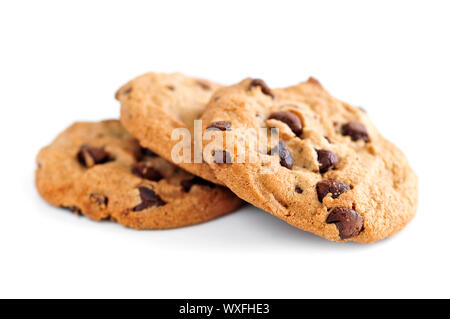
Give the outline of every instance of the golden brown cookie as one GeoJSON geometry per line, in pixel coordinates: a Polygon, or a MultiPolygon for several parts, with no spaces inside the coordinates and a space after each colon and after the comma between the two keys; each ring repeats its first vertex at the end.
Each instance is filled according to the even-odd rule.
{"type": "Polygon", "coordinates": [[[94,220],[110,219],[128,227],[139,229],[164,229],[197,224],[231,212],[241,206],[242,201],[227,189],[194,176],[171,164],[147,149],[143,149],[139,144],[121,125],[117,120],[99,122],[85,122],[75,123],[63,132],[48,146],[42,149],[37,157],[36,183],[38,191],[45,200],[56,206],[68,208],[78,214],[82,214],[94,220]]]}
{"type": "Polygon", "coordinates": [[[190,131],[192,138],[192,162],[175,163],[195,175],[216,183],[220,183],[215,177],[210,168],[204,163],[194,163],[194,149],[193,138],[194,120],[199,119],[211,95],[220,85],[206,80],[189,77],[179,73],[168,74],[160,73],[147,73],[136,78],[126,84],[116,92],[116,98],[121,104],[121,121],[123,126],[135,137],[140,141],[143,146],[149,148],[169,161],[173,162],[171,153],[178,141],[170,139],[175,128],[185,128],[190,131]]]}
{"type": "MultiPolygon", "coordinates": [[[[333,241],[352,241],[368,243],[390,236],[401,230],[415,215],[417,203],[417,177],[410,167],[406,158],[397,147],[381,136],[364,111],[334,98],[312,77],[306,82],[288,88],[271,90],[262,80],[246,79],[236,85],[216,90],[202,117],[205,134],[213,129],[222,135],[227,134],[241,142],[234,145],[225,145],[216,138],[213,142],[205,141],[205,156],[217,177],[239,197],[301,229],[306,230],[333,241]],[[261,147],[256,143],[241,143],[248,140],[242,128],[257,130],[261,128],[278,128],[279,140],[275,143],[269,139],[261,147]]],[[[249,139],[254,142],[257,135],[251,134],[249,139]]]]}

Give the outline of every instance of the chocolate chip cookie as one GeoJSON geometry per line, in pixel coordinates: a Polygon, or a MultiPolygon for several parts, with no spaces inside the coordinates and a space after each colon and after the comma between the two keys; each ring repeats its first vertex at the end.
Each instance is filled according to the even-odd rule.
{"type": "Polygon", "coordinates": [[[141,147],[137,140],[130,135],[116,119],[102,122],[85,122],[75,123],[63,132],[48,146],[42,149],[37,157],[36,183],[38,191],[45,200],[56,206],[67,208],[78,214],[82,214],[94,220],[108,219],[135,229],[164,229],[197,224],[236,210],[243,202],[227,189],[190,174],[171,164],[148,149],[141,147]]]}
{"type": "Polygon", "coordinates": [[[316,234],[332,241],[352,241],[368,243],[390,236],[401,230],[415,215],[417,203],[417,178],[401,151],[380,134],[363,110],[340,101],[331,96],[316,79],[311,78],[306,82],[282,89],[270,89],[264,81],[257,79],[246,79],[236,85],[216,90],[202,117],[204,134],[215,130],[218,135],[204,142],[204,155],[217,177],[237,195],[247,201],[299,228],[316,234]],[[263,143],[254,143],[260,128],[271,129],[263,143]],[[238,143],[229,145],[224,143],[226,134],[238,143]]]}
{"type": "Polygon", "coordinates": [[[191,159],[175,163],[193,174],[215,183],[221,183],[215,177],[211,169],[201,161],[194,163],[194,120],[199,119],[211,95],[220,85],[207,80],[189,77],[179,73],[170,74],[156,73],[147,73],[129,82],[117,91],[116,98],[121,104],[121,121],[124,127],[146,147],[151,149],[169,161],[173,162],[172,153],[178,141],[170,139],[175,128],[185,128],[189,130],[191,135],[191,159]]]}

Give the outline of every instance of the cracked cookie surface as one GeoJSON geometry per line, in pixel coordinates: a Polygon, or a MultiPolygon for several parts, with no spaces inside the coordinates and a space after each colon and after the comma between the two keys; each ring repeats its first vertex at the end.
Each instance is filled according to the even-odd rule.
{"type": "Polygon", "coordinates": [[[202,117],[204,134],[213,129],[223,138],[204,142],[204,156],[219,179],[241,198],[297,227],[333,241],[353,241],[367,243],[379,240],[392,235],[401,230],[415,215],[417,204],[417,178],[401,151],[379,133],[363,110],[340,101],[331,96],[316,79],[310,78],[307,82],[281,89],[270,89],[263,80],[246,79],[236,85],[219,89],[214,93],[202,117]],[[266,143],[258,144],[255,140],[260,128],[278,128],[279,143],[272,144],[270,132],[266,143]],[[242,143],[224,144],[224,134],[230,134],[233,139],[242,143]],[[254,129],[253,133],[248,134],[248,129],[254,129]]]}
{"type": "Polygon", "coordinates": [[[197,224],[234,211],[241,206],[242,201],[227,189],[199,178],[177,167],[145,148],[123,128],[117,119],[99,122],[83,122],[75,123],[64,131],[48,146],[42,149],[37,156],[36,185],[41,196],[52,205],[67,208],[78,214],[82,214],[94,220],[108,219],[134,229],[166,229],[197,224]]]}
{"type": "Polygon", "coordinates": [[[195,175],[216,183],[222,183],[217,180],[209,167],[204,163],[193,163],[194,144],[193,139],[194,121],[201,116],[209,99],[213,93],[220,85],[207,80],[189,77],[179,73],[168,74],[160,73],[147,73],[132,80],[119,89],[116,94],[116,98],[121,104],[121,121],[124,127],[146,147],[151,149],[172,163],[172,150],[179,141],[170,139],[172,132],[178,128],[185,128],[189,130],[192,138],[192,147],[191,162],[175,163],[195,175]]]}

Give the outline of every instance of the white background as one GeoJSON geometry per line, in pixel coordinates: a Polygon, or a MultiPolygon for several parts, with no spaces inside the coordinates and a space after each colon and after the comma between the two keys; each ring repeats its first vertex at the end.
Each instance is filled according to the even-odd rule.
{"type": "Polygon", "coordinates": [[[450,89],[449,2],[443,1],[312,1],[302,4],[298,1],[167,1],[2,1],[0,5],[0,91],[1,103],[0,210],[0,297],[177,297],[181,298],[250,297],[285,298],[346,297],[450,297],[449,257],[450,210],[449,141],[450,89]],[[113,97],[116,89],[130,79],[146,71],[179,72],[231,84],[248,76],[264,78],[271,87],[292,85],[313,75],[336,97],[366,109],[381,131],[406,153],[420,180],[420,203],[417,217],[404,231],[390,239],[369,245],[333,243],[296,229],[260,210],[248,207],[239,212],[199,226],[167,231],[133,231],[109,222],[96,223],[48,205],[40,199],[34,187],[34,160],[38,150],[74,121],[118,117],[119,106],[113,97]]]}

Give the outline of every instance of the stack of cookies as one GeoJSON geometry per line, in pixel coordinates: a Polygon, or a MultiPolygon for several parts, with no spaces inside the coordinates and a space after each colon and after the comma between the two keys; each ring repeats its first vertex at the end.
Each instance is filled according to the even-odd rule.
{"type": "Polygon", "coordinates": [[[286,88],[272,90],[260,79],[246,79],[235,85],[227,86],[178,74],[162,74],[148,73],[129,82],[117,91],[116,98],[121,104],[120,120],[75,123],[59,135],[52,144],[42,149],[37,158],[36,185],[41,196],[52,205],[66,208],[95,220],[111,220],[135,229],[165,229],[197,224],[234,211],[247,202],[297,227],[333,241],[373,242],[397,233],[414,217],[417,205],[417,178],[401,151],[380,134],[363,110],[335,99],[314,79],[286,88]],[[262,140],[260,132],[267,132],[262,140]]]}

